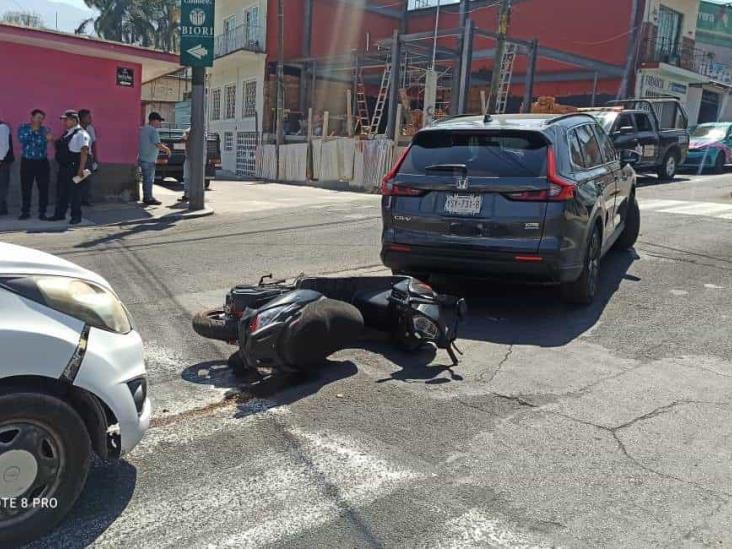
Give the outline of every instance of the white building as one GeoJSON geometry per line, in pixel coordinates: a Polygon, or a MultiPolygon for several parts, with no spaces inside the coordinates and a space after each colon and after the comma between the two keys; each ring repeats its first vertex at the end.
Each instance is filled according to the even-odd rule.
{"type": "Polygon", "coordinates": [[[254,175],[254,157],[258,132],[260,132],[263,112],[264,82],[266,62],[266,0],[217,0],[215,28],[217,33],[215,41],[215,62],[208,75],[208,122],[209,132],[218,133],[221,139],[222,169],[242,177],[254,175]]]}

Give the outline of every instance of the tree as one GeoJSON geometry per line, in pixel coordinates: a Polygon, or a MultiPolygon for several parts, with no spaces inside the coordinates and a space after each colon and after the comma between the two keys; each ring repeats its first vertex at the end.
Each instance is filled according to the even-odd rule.
{"type": "Polygon", "coordinates": [[[38,13],[27,11],[8,11],[3,14],[1,21],[7,23],[33,28],[44,28],[44,24],[42,18],[38,13]]]}
{"type": "Polygon", "coordinates": [[[109,40],[140,45],[168,51],[177,51],[179,47],[179,33],[178,29],[180,20],[179,0],[85,0],[86,5],[99,11],[99,15],[94,22],[94,27],[98,36],[109,40]]]}

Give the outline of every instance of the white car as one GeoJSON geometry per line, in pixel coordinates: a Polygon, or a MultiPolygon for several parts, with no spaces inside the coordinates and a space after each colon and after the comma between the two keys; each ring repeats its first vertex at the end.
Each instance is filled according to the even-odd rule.
{"type": "Polygon", "coordinates": [[[18,543],[40,536],[58,523],[74,504],[84,487],[93,451],[103,458],[117,458],[133,448],[142,438],[150,422],[151,406],[148,396],[142,341],[127,310],[104,278],[65,260],[33,249],[0,243],[0,546],[18,543]]]}

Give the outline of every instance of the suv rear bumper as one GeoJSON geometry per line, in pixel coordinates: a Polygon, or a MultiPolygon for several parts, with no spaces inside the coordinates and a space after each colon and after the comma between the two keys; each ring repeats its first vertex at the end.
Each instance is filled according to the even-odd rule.
{"type": "Polygon", "coordinates": [[[396,271],[410,273],[449,274],[480,278],[492,278],[505,280],[510,276],[512,282],[517,281],[541,283],[557,283],[577,280],[583,266],[563,266],[558,254],[541,253],[528,255],[504,252],[489,252],[470,250],[458,250],[446,247],[406,246],[397,244],[385,243],[382,248],[381,259],[385,266],[396,271]]]}

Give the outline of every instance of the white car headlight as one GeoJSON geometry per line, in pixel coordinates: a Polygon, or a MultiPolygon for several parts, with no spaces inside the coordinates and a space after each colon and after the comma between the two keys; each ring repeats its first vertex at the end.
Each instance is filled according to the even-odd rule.
{"type": "Polygon", "coordinates": [[[129,333],[132,329],[131,318],[124,306],[115,294],[107,289],[85,280],[60,276],[26,276],[2,280],[0,284],[15,292],[58,311],[78,319],[93,327],[122,334],[129,333]]]}

